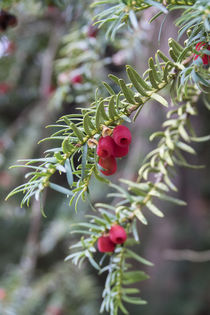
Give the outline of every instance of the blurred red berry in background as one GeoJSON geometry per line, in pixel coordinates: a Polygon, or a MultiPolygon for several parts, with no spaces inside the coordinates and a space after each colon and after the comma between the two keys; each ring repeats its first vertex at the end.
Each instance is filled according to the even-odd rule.
{"type": "Polygon", "coordinates": [[[11,87],[6,83],[2,82],[4,83],[0,83],[0,94],[6,94],[10,91],[11,87]]]}
{"type": "Polygon", "coordinates": [[[77,83],[81,84],[83,82],[83,78],[82,75],[79,74],[74,76],[71,78],[71,83],[74,84],[79,84],[77,83]]]}
{"type": "MultiPolygon", "coordinates": [[[[210,45],[206,44],[208,43],[202,42],[200,42],[196,44],[195,50],[199,52],[203,50],[204,49],[206,49],[210,51],[210,45]]],[[[194,60],[197,60],[199,56],[200,58],[201,56],[204,65],[208,65],[209,62],[210,64],[210,55],[205,54],[201,55],[194,54],[194,60]]]]}
{"type": "Polygon", "coordinates": [[[98,31],[98,30],[95,26],[91,25],[89,25],[88,28],[87,32],[87,36],[91,38],[92,36],[92,38],[96,38],[98,31]]]}
{"type": "Polygon", "coordinates": [[[1,288],[0,289],[0,301],[3,301],[6,297],[6,293],[5,289],[1,288]]]}

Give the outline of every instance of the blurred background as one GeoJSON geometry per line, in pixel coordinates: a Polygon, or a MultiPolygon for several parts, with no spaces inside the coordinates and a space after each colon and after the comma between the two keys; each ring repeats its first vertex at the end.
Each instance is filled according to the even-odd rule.
{"type": "MultiPolygon", "coordinates": [[[[39,157],[48,149],[56,147],[56,143],[46,142],[37,145],[38,141],[50,135],[55,129],[44,127],[53,123],[63,114],[78,113],[77,107],[88,106],[93,99],[97,88],[105,96],[105,92],[100,82],[104,80],[110,83],[107,77],[109,72],[125,78],[124,65],[130,64],[141,73],[147,68],[147,60],[159,48],[167,54],[167,41],[170,36],[177,37],[177,30],[172,24],[177,15],[169,14],[163,28],[159,45],[157,40],[162,19],[160,17],[151,24],[147,21],[157,12],[152,8],[147,10],[139,16],[138,27],[134,30],[123,28],[112,42],[105,37],[105,28],[99,31],[92,24],[93,12],[90,8],[91,0],[53,1],[43,1],[29,0],[20,2],[10,7],[9,13],[17,17],[18,23],[16,27],[9,27],[5,30],[0,29],[0,315],[98,315],[104,280],[85,262],[80,269],[63,260],[69,253],[69,248],[77,239],[71,233],[71,224],[84,218],[92,210],[88,203],[80,202],[77,213],[68,204],[68,200],[58,193],[48,190],[45,196],[44,205],[45,217],[41,214],[39,204],[33,200],[28,208],[19,206],[22,195],[17,195],[5,202],[4,199],[11,189],[24,182],[27,169],[17,168],[8,170],[9,166],[17,164],[17,160],[39,157]]],[[[166,203],[159,205],[165,214],[164,220],[147,213],[149,226],[139,225],[141,244],[136,250],[147,259],[154,262],[155,266],[146,270],[152,278],[141,283],[142,298],[148,300],[148,305],[139,307],[128,306],[130,314],[159,315],[210,315],[210,229],[210,146],[206,143],[195,145],[198,154],[189,161],[195,164],[205,164],[206,168],[202,170],[176,169],[176,183],[179,188],[179,197],[188,203],[188,207],[175,207],[166,203]],[[189,258],[189,248],[194,253],[189,258]]],[[[132,129],[133,141],[129,155],[119,163],[119,171],[113,181],[117,183],[118,178],[134,179],[145,155],[155,147],[155,143],[150,143],[148,139],[151,133],[159,129],[165,118],[166,110],[156,104],[146,104],[132,129]]],[[[193,122],[198,135],[210,134],[210,114],[200,101],[198,105],[199,115],[193,122]]],[[[91,202],[104,201],[106,186],[93,180],[91,184],[91,202]]],[[[59,174],[55,180],[59,183],[65,179],[59,174]]]]}

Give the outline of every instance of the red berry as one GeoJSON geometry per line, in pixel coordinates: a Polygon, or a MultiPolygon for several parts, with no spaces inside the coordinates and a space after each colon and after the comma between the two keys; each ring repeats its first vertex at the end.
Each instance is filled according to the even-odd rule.
{"type": "Polygon", "coordinates": [[[101,158],[100,156],[99,161],[100,162],[98,162],[101,167],[105,169],[106,170],[100,170],[104,175],[109,176],[113,174],[117,171],[117,165],[116,160],[114,156],[111,156],[105,159],[101,158]]]}
{"type": "MultiPolygon", "coordinates": [[[[210,45],[208,45],[208,44],[204,42],[200,42],[196,44],[195,50],[199,52],[200,50],[201,52],[203,48],[204,49],[210,50],[210,45]]],[[[204,53],[201,57],[204,65],[208,65],[209,62],[210,64],[210,55],[205,54],[204,53]]],[[[194,54],[194,60],[195,60],[201,55],[194,54]]]]}
{"type": "Polygon", "coordinates": [[[71,82],[72,84],[76,84],[80,83],[81,84],[83,80],[83,77],[79,74],[77,75],[76,75],[71,78],[71,82]]]}
{"type": "Polygon", "coordinates": [[[114,127],[113,136],[113,138],[116,144],[122,147],[127,147],[131,142],[132,138],[130,130],[125,126],[121,125],[114,127]]]}
{"type": "Polygon", "coordinates": [[[101,137],[99,140],[97,148],[97,155],[103,158],[107,158],[111,156],[112,155],[114,155],[115,143],[111,136],[107,136],[105,137],[101,137]]]}
{"type": "Polygon", "coordinates": [[[114,152],[114,157],[121,158],[119,157],[123,157],[127,155],[129,151],[129,146],[123,147],[116,144],[115,143],[114,152]]]}
{"type": "Polygon", "coordinates": [[[116,244],[122,244],[126,241],[127,237],[127,235],[125,229],[121,226],[116,224],[112,226],[109,233],[109,236],[112,242],[116,244]]]}
{"type": "Polygon", "coordinates": [[[98,245],[98,250],[101,252],[113,252],[115,248],[115,244],[110,240],[109,236],[102,236],[100,237],[99,237],[97,245],[98,245]]]}

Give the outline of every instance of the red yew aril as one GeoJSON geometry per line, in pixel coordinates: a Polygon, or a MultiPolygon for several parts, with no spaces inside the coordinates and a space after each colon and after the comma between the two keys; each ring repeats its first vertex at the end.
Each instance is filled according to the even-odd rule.
{"type": "Polygon", "coordinates": [[[117,170],[117,165],[116,160],[114,156],[111,156],[109,157],[105,159],[104,159],[100,157],[99,160],[98,164],[105,170],[100,170],[104,175],[109,176],[114,174],[117,170]]]}
{"type": "Polygon", "coordinates": [[[129,146],[123,147],[116,144],[115,143],[114,152],[114,157],[118,158],[123,157],[127,155],[129,151],[129,146]]]}
{"type": "Polygon", "coordinates": [[[117,126],[116,126],[113,131],[113,138],[116,144],[122,147],[126,147],[131,143],[132,137],[130,130],[125,126],[121,125],[117,126]]]}
{"type": "Polygon", "coordinates": [[[113,252],[115,248],[115,245],[111,240],[108,235],[107,236],[103,236],[99,237],[98,242],[97,244],[98,248],[99,251],[104,253],[107,252],[113,252]]]}
{"type": "MultiPolygon", "coordinates": [[[[200,42],[196,44],[195,50],[198,52],[203,50],[204,49],[210,50],[210,45],[208,45],[208,44],[204,42],[200,42]]],[[[198,59],[199,56],[201,57],[204,65],[208,65],[209,62],[210,64],[210,55],[204,54],[201,56],[196,54],[194,54],[194,60],[198,59]]]]}
{"type": "Polygon", "coordinates": [[[112,242],[116,244],[122,244],[126,241],[127,237],[127,235],[125,229],[121,226],[116,224],[112,226],[109,233],[109,236],[112,242]]]}
{"type": "Polygon", "coordinates": [[[111,136],[107,136],[105,137],[101,137],[99,140],[97,148],[97,155],[103,158],[107,158],[114,155],[115,143],[111,136]]]}

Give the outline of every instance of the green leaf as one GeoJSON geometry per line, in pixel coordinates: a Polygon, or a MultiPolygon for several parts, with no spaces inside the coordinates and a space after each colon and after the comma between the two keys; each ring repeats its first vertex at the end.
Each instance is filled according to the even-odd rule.
{"type": "Polygon", "coordinates": [[[74,193],[70,190],[66,188],[56,184],[50,182],[49,185],[50,189],[51,187],[52,189],[57,191],[68,196],[72,196],[73,194],[74,193]]]}
{"type": "Polygon", "coordinates": [[[149,266],[153,266],[154,264],[143,258],[134,252],[128,249],[126,249],[127,257],[132,258],[139,262],[149,266]]]}
{"type": "Polygon", "coordinates": [[[149,224],[148,223],[146,219],[140,210],[136,210],[135,213],[135,215],[138,219],[140,221],[145,225],[149,224]]]}
{"type": "Polygon", "coordinates": [[[157,71],[156,67],[155,66],[153,58],[151,58],[153,57],[149,58],[148,63],[151,70],[152,70],[153,76],[156,82],[160,83],[162,81],[158,72],[157,71]]]}
{"type": "Polygon", "coordinates": [[[83,145],[83,149],[82,160],[82,176],[81,174],[82,181],[85,177],[86,164],[87,156],[88,148],[87,143],[83,145]]]}
{"type": "Polygon", "coordinates": [[[92,136],[92,132],[91,129],[93,129],[94,131],[95,128],[91,121],[91,120],[88,113],[86,113],[83,119],[83,127],[86,134],[90,136],[91,134],[92,136]]]}
{"type": "Polygon", "coordinates": [[[149,190],[150,186],[146,183],[139,183],[133,182],[129,180],[124,179],[120,179],[120,181],[130,186],[130,187],[134,187],[147,192],[149,190]]]}
{"type": "Polygon", "coordinates": [[[107,184],[111,183],[110,182],[109,180],[104,177],[100,176],[99,172],[95,169],[94,170],[94,174],[97,180],[98,180],[107,184]]]}
{"type": "Polygon", "coordinates": [[[111,95],[115,95],[115,93],[113,89],[112,89],[110,85],[109,85],[105,82],[103,82],[103,84],[109,93],[111,95]]]}
{"type": "Polygon", "coordinates": [[[67,178],[68,183],[70,187],[72,186],[73,182],[73,176],[71,167],[69,159],[67,158],[65,163],[65,167],[67,178]]]}
{"type": "Polygon", "coordinates": [[[69,138],[70,137],[66,137],[62,143],[62,150],[64,154],[70,153],[72,150],[72,149],[76,148],[70,143],[69,138]]]}
{"type": "Polygon", "coordinates": [[[114,120],[117,115],[118,117],[118,115],[115,108],[115,104],[114,99],[115,101],[115,96],[112,96],[109,101],[108,109],[109,115],[112,120],[114,120]]]}
{"type": "Polygon", "coordinates": [[[127,70],[126,68],[128,76],[130,79],[132,83],[136,89],[140,94],[144,96],[148,96],[147,92],[145,91],[139,83],[137,79],[137,78],[134,73],[131,69],[131,67],[127,66],[127,70]]]}
{"type": "Polygon", "coordinates": [[[98,106],[96,110],[95,119],[97,131],[98,130],[100,129],[100,124],[102,123],[103,125],[104,121],[105,120],[109,120],[109,118],[106,113],[104,109],[104,101],[101,101],[98,106]]]}
{"type": "Polygon", "coordinates": [[[196,152],[191,146],[190,146],[180,141],[176,143],[176,146],[180,149],[191,154],[194,154],[195,156],[196,152]]]}
{"type": "Polygon", "coordinates": [[[153,203],[149,202],[147,202],[146,205],[147,208],[154,214],[160,217],[164,217],[164,215],[153,203]]]}
{"type": "Polygon", "coordinates": [[[195,142],[205,142],[210,140],[210,135],[206,135],[208,136],[198,137],[190,137],[191,140],[195,142]]]}
{"type": "Polygon", "coordinates": [[[63,116],[63,119],[66,124],[66,125],[71,127],[71,121],[65,116],[63,116]]]}
{"type": "Polygon", "coordinates": [[[151,69],[148,71],[148,73],[151,84],[154,89],[159,89],[159,87],[154,77],[153,72],[151,69]]]}
{"type": "Polygon", "coordinates": [[[126,285],[127,285],[138,282],[148,279],[149,277],[145,272],[141,271],[128,271],[123,273],[123,284],[126,285]]]}
{"type": "Polygon", "coordinates": [[[159,3],[156,1],[150,0],[146,0],[143,2],[147,3],[153,7],[157,8],[158,9],[163,13],[167,14],[168,12],[168,11],[165,6],[160,3],[159,3]]]}
{"type": "Polygon", "coordinates": [[[118,305],[120,310],[121,310],[123,314],[128,315],[130,314],[128,312],[122,303],[121,300],[118,305]]]}
{"type": "Polygon", "coordinates": [[[184,125],[180,125],[178,129],[179,132],[182,138],[187,142],[191,141],[190,140],[190,138],[185,129],[183,126],[184,125]]]}
{"type": "Polygon", "coordinates": [[[154,192],[151,192],[151,195],[158,197],[160,199],[168,201],[180,206],[186,206],[187,204],[186,202],[177,198],[172,197],[164,194],[162,194],[156,191],[152,191],[154,192]]]}
{"type": "Polygon", "coordinates": [[[74,133],[78,138],[81,142],[83,142],[83,138],[84,136],[80,129],[73,123],[71,123],[71,127],[74,133]]]}
{"type": "Polygon", "coordinates": [[[86,251],[85,254],[88,259],[90,263],[95,269],[100,270],[100,267],[99,266],[95,261],[92,256],[89,252],[90,251],[86,251]]]}
{"type": "Polygon", "coordinates": [[[54,155],[58,163],[62,163],[64,161],[64,157],[62,156],[60,152],[55,152],[54,155]]]}
{"type": "Polygon", "coordinates": [[[119,83],[122,91],[127,101],[132,104],[136,104],[134,97],[134,94],[132,90],[128,88],[124,81],[125,80],[119,79],[119,83]]]}
{"type": "Polygon", "coordinates": [[[133,304],[139,305],[143,305],[147,304],[147,302],[139,298],[135,297],[130,297],[123,295],[122,298],[122,300],[128,303],[133,304]]]}
{"type": "Polygon", "coordinates": [[[171,61],[162,51],[158,50],[157,53],[162,60],[167,63],[168,62],[172,63],[171,62],[171,61]]]}
{"type": "Polygon", "coordinates": [[[112,80],[118,85],[119,85],[119,78],[112,74],[109,74],[108,77],[112,80]]]}
{"type": "Polygon", "coordinates": [[[166,107],[168,107],[168,103],[163,97],[156,93],[152,93],[151,96],[151,98],[155,100],[161,104],[166,107]]]}

